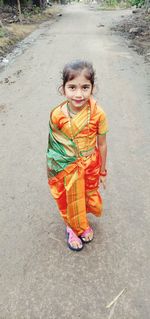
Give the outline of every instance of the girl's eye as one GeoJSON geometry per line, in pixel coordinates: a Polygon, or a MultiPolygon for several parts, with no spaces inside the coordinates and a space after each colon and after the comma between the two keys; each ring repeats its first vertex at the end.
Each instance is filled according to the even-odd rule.
{"type": "Polygon", "coordinates": [[[88,90],[89,88],[90,87],[86,86],[82,88],[85,90],[88,90]]]}
{"type": "Polygon", "coordinates": [[[68,87],[72,90],[74,90],[76,88],[73,86],[68,87]]]}

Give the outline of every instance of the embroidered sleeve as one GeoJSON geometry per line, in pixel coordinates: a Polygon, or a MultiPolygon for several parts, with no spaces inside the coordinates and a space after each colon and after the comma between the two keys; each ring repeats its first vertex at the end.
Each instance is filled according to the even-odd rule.
{"type": "Polygon", "coordinates": [[[108,123],[106,115],[104,111],[101,111],[100,114],[98,124],[98,135],[103,135],[107,133],[108,131],[108,123]]]}

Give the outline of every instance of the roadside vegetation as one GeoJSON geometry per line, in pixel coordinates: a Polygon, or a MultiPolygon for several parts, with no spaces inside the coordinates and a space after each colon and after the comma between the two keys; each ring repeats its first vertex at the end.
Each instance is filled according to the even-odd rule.
{"type": "Polygon", "coordinates": [[[111,28],[113,31],[117,32],[126,37],[129,41],[129,46],[139,54],[144,56],[146,62],[150,62],[150,0],[102,0],[99,4],[98,9],[101,10],[109,10],[122,9],[131,8],[132,10],[132,14],[126,17],[124,15],[122,11],[122,14],[121,19],[119,23],[111,28]]]}
{"type": "Polygon", "coordinates": [[[34,30],[38,27],[39,24],[50,19],[54,19],[60,12],[60,6],[57,5],[57,3],[53,4],[51,2],[47,3],[43,2],[43,0],[38,0],[31,2],[27,0],[23,0],[18,6],[18,2],[14,0],[0,0],[0,56],[1,60],[8,53],[9,53],[17,42],[23,39],[34,30]]]}
{"type": "Polygon", "coordinates": [[[98,0],[99,4],[98,9],[101,10],[110,10],[130,8],[132,9],[132,13],[130,16],[126,17],[122,14],[121,19],[121,21],[116,25],[112,27],[112,30],[119,33],[124,36],[129,40],[129,46],[139,54],[144,56],[146,62],[150,62],[150,0],[98,0]]]}
{"type": "Polygon", "coordinates": [[[145,62],[150,62],[150,12],[147,12],[143,9],[135,9],[132,11],[132,15],[125,17],[122,14],[122,20],[116,25],[112,27],[112,30],[119,33],[124,36],[129,40],[129,47],[136,51],[139,55],[143,55],[145,58],[145,62]]]}
{"type": "Polygon", "coordinates": [[[150,6],[150,0],[104,0],[99,2],[100,4],[99,9],[107,9],[124,8],[131,8],[129,7],[144,8],[146,12],[148,10],[150,6]]]}

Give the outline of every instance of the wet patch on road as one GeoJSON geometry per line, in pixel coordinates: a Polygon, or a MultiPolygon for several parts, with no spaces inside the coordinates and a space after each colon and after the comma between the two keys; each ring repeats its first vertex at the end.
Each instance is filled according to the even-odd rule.
{"type": "Polygon", "coordinates": [[[5,104],[1,104],[0,107],[0,113],[6,113],[7,109],[6,110],[6,105],[5,104]]]}

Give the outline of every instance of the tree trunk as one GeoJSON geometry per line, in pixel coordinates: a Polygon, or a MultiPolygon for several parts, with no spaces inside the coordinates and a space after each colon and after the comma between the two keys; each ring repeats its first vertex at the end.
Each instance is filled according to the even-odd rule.
{"type": "Polygon", "coordinates": [[[20,0],[17,0],[17,3],[19,15],[19,20],[22,24],[22,16],[21,9],[20,0]]]}

